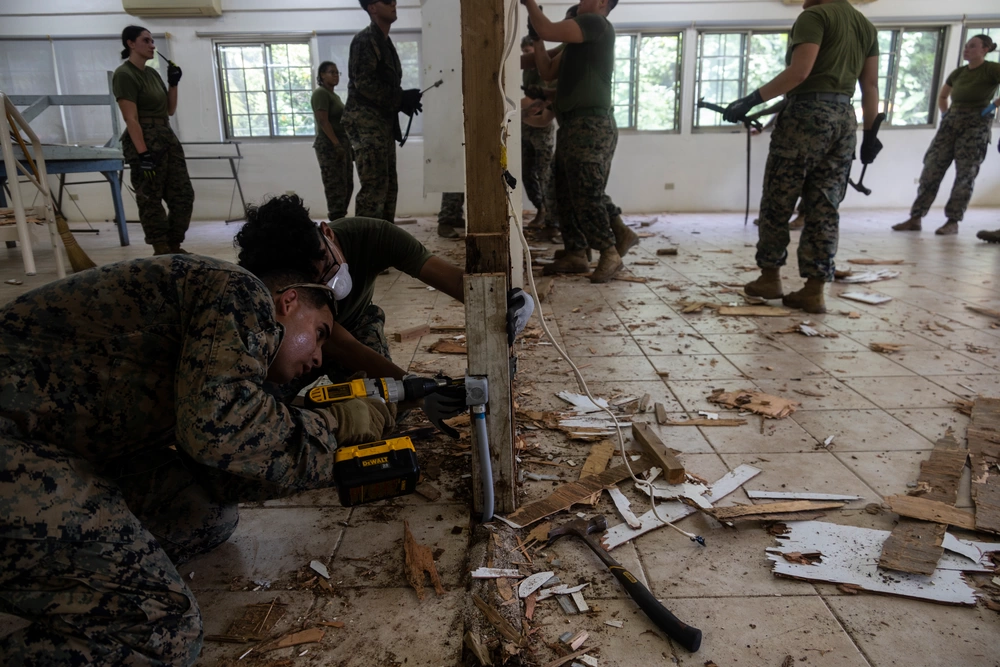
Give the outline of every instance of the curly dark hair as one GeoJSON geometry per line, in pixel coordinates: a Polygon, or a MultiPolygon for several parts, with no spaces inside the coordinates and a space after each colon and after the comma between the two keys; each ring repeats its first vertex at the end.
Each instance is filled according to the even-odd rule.
{"type": "Polygon", "coordinates": [[[258,205],[247,205],[246,210],[246,221],[234,238],[234,247],[238,248],[238,264],[258,276],[277,271],[294,271],[315,279],[316,273],[315,262],[325,260],[326,252],[316,224],[310,217],[302,199],[296,195],[281,195],[265,201],[258,205]]]}

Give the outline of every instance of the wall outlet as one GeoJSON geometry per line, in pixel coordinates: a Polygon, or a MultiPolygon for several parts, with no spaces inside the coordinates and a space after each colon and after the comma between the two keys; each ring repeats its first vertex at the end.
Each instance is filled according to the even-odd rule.
{"type": "Polygon", "coordinates": [[[77,194],[70,193],[69,195],[69,199],[72,201],[76,201],[79,199],[79,195],[77,194]]]}
{"type": "Polygon", "coordinates": [[[664,190],[674,190],[675,186],[675,184],[671,182],[668,182],[664,184],[664,190]]]}

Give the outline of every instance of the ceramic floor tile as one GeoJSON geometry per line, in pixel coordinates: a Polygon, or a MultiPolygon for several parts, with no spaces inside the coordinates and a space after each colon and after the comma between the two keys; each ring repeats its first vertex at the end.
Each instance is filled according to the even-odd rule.
{"type": "Polygon", "coordinates": [[[625,335],[617,336],[604,336],[574,335],[566,337],[564,341],[566,351],[574,358],[601,356],[615,357],[628,356],[643,356],[643,351],[637,343],[625,335]]]}
{"type": "Polygon", "coordinates": [[[984,375],[942,375],[926,376],[929,381],[964,398],[971,399],[978,395],[997,396],[1000,392],[1000,374],[984,375]]]}
{"type": "MultiPolygon", "coordinates": [[[[881,502],[879,495],[832,454],[825,451],[817,451],[809,453],[787,453],[758,456],[754,465],[764,472],[746,483],[745,488],[751,490],[784,491],[804,491],[816,493],[828,493],[845,494],[862,496],[868,502],[881,502]]],[[[745,454],[721,454],[727,465],[734,467],[742,462],[745,454]]]]}
{"type": "Polygon", "coordinates": [[[887,412],[900,422],[934,443],[950,429],[957,434],[965,434],[971,419],[950,407],[935,409],[903,409],[887,410],[887,412]]]}
{"type": "Polygon", "coordinates": [[[690,381],[669,379],[666,384],[682,406],[686,410],[693,414],[700,410],[712,412],[718,412],[723,411],[722,406],[712,403],[707,400],[714,390],[734,391],[742,389],[757,390],[757,383],[743,379],[696,380],[690,381]]]}
{"type": "Polygon", "coordinates": [[[808,356],[812,361],[834,376],[841,378],[892,376],[911,376],[915,374],[895,361],[895,355],[887,355],[869,351],[864,351],[855,353],[815,353],[808,356]]]}
{"type": "Polygon", "coordinates": [[[842,382],[883,409],[908,408],[930,408],[945,407],[958,396],[924,378],[914,377],[865,378],[867,377],[847,378],[842,382]]]}
{"type": "Polygon", "coordinates": [[[822,369],[804,356],[792,351],[781,354],[727,354],[725,358],[749,377],[764,379],[799,378],[822,373],[822,369]]]}
{"type": "Polygon", "coordinates": [[[1000,661],[1000,615],[984,608],[966,609],[901,598],[862,594],[858,596],[832,597],[827,599],[827,603],[844,625],[853,639],[875,667],[889,667],[895,665],[974,665],[995,667],[1000,661]]]}
{"type": "Polygon", "coordinates": [[[865,332],[853,332],[846,335],[851,339],[859,343],[865,349],[869,349],[872,343],[889,343],[903,346],[902,351],[908,353],[914,351],[938,351],[946,349],[945,345],[934,340],[933,336],[925,335],[931,332],[913,331],[865,332]]]}
{"type": "Polygon", "coordinates": [[[706,664],[771,667],[786,664],[823,667],[871,667],[835,616],[819,597],[804,592],[813,592],[813,586],[806,582],[795,582],[807,596],[753,597],[742,592],[739,579],[733,581],[731,596],[724,599],[693,597],[670,599],[668,606],[675,615],[703,631],[702,649],[696,655],[677,650],[677,664],[681,667],[702,667],[706,664]],[[792,663],[785,662],[790,655],[792,663]]]}
{"type": "Polygon", "coordinates": [[[762,331],[748,334],[706,334],[705,338],[714,348],[716,352],[724,355],[735,354],[745,354],[778,355],[787,354],[791,348],[783,336],[773,336],[767,337],[762,331]]]}
{"type": "Polygon", "coordinates": [[[920,473],[920,463],[929,457],[932,447],[930,443],[926,449],[913,451],[853,452],[834,452],[835,456],[867,484],[883,496],[906,494],[909,485],[915,482],[920,473]]]}
{"type": "Polygon", "coordinates": [[[832,451],[839,453],[844,452],[915,450],[925,449],[933,443],[918,433],[904,426],[891,415],[881,410],[832,410],[830,411],[802,411],[794,413],[791,418],[817,439],[823,441],[830,436],[834,436],[832,451]]]}
{"type": "MultiPolygon", "coordinates": [[[[667,447],[678,451],[683,454],[704,453],[710,453],[714,450],[703,433],[708,429],[690,426],[682,426],[660,425],[656,422],[654,416],[650,414],[634,421],[646,421],[650,427],[667,447]]],[[[680,421],[688,418],[697,417],[696,413],[675,412],[667,414],[667,418],[671,420],[680,421]]]]}
{"type": "Polygon", "coordinates": [[[649,360],[661,376],[670,380],[709,380],[715,382],[728,379],[733,380],[743,378],[743,373],[721,355],[657,356],[650,355],[649,360]]]}
{"type": "Polygon", "coordinates": [[[711,343],[693,332],[689,335],[676,334],[658,335],[638,334],[634,335],[635,341],[646,355],[688,355],[717,354],[717,350],[711,343]]]}
{"type": "Polygon", "coordinates": [[[963,375],[968,374],[977,375],[996,373],[995,369],[958,353],[947,350],[927,351],[914,351],[905,350],[892,355],[893,360],[900,365],[924,376],[941,375],[963,375]]]}
{"type": "Polygon", "coordinates": [[[841,380],[827,377],[813,377],[800,380],[756,380],[755,384],[764,392],[798,401],[801,405],[799,410],[855,410],[876,408],[875,404],[855,391],[841,380]]]}
{"type": "MultiPolygon", "coordinates": [[[[798,352],[807,358],[816,353],[854,353],[864,351],[867,347],[853,339],[847,334],[841,334],[834,337],[806,336],[801,334],[783,334],[774,336],[781,343],[798,352]]],[[[832,329],[825,327],[819,329],[824,332],[834,333],[832,329]]]]}
{"type": "Polygon", "coordinates": [[[239,525],[229,540],[212,551],[196,558],[177,569],[184,577],[195,574],[188,582],[193,590],[228,590],[233,586],[252,588],[256,587],[280,589],[286,584],[296,580],[296,575],[314,559],[328,564],[344,533],[344,524],[350,515],[350,509],[334,508],[301,507],[297,508],[265,508],[253,509],[241,508],[239,525]]]}
{"type": "Polygon", "coordinates": [[[721,454],[736,454],[801,453],[814,451],[819,442],[792,419],[777,420],[764,419],[762,428],[760,415],[748,415],[743,418],[749,423],[736,427],[703,427],[699,428],[715,450],[721,454]]]}

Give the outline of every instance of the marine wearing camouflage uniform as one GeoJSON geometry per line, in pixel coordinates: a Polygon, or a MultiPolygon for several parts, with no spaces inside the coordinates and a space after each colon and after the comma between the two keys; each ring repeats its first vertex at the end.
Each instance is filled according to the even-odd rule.
{"type": "Polygon", "coordinates": [[[147,175],[139,166],[139,154],[128,131],[124,132],[121,138],[124,160],[130,164],[130,175],[146,243],[179,247],[189,226],[193,210],[194,192],[188,172],[183,148],[169,126],[166,86],[155,69],[148,67],[141,70],[127,60],[116,69],[113,78],[113,93],[117,99],[125,99],[136,104],[139,122],[146,147],[156,163],[155,174],[147,175]],[[162,208],[164,200],[169,208],[169,213],[162,208]]]}
{"type": "Polygon", "coordinates": [[[953,71],[945,82],[951,89],[951,104],[925,156],[916,200],[911,208],[911,218],[922,218],[926,216],[936,197],[940,184],[953,161],[956,168],[955,180],[945,211],[948,221],[961,222],[968,207],[980,167],[986,156],[991,142],[991,129],[996,114],[981,115],[995,96],[1000,82],[1000,63],[986,61],[974,70],[964,66],[953,71]]]}
{"type": "Polygon", "coordinates": [[[618,137],[611,106],[611,77],[613,66],[615,33],[612,24],[601,14],[582,14],[573,19],[579,24],[584,37],[584,43],[568,44],[561,56],[558,88],[554,107],[559,124],[555,153],[555,192],[560,227],[566,251],[582,251],[589,247],[600,251],[615,245],[605,190],[618,137]]]}
{"type": "Polygon", "coordinates": [[[229,263],[202,257],[175,255],[123,262],[86,271],[28,293],[0,309],[0,610],[29,620],[32,624],[0,640],[0,653],[8,665],[191,664],[201,650],[202,626],[198,604],[174,565],[228,539],[238,518],[235,502],[331,485],[336,422],[329,413],[290,409],[268,397],[260,388],[283,336],[269,291],[251,274],[229,263]]]}
{"type": "Polygon", "coordinates": [[[764,269],[778,268],[786,264],[790,222],[798,196],[802,196],[805,222],[798,248],[799,273],[802,277],[831,282],[834,277],[834,261],[839,241],[839,205],[845,196],[857,139],[857,120],[850,99],[867,58],[879,55],[875,26],[844,0],[806,8],[794,24],[785,63],[790,65],[792,50],[800,43],[820,44],[820,51],[812,71],[805,81],[788,94],[789,104],[778,118],[771,140],[764,181],[756,259],[758,266],[764,269]]]}
{"type": "Polygon", "coordinates": [[[320,86],[312,95],[312,108],[314,113],[326,111],[334,133],[339,143],[335,145],[321,128],[317,127],[316,138],[313,145],[320,168],[328,210],[329,221],[346,217],[354,186],[353,174],[354,168],[354,156],[350,141],[342,125],[344,106],[338,95],[320,86]]]}
{"type": "Polygon", "coordinates": [[[465,227],[464,209],[465,201],[465,195],[462,191],[455,193],[443,193],[442,198],[441,207],[438,216],[438,223],[458,228],[465,227]]]}
{"type": "Polygon", "coordinates": [[[354,36],[350,47],[348,96],[343,116],[343,123],[353,148],[361,186],[355,201],[355,215],[394,221],[398,189],[395,138],[401,139],[398,117],[402,95],[402,67],[396,50],[391,40],[374,22],[354,36]]]}

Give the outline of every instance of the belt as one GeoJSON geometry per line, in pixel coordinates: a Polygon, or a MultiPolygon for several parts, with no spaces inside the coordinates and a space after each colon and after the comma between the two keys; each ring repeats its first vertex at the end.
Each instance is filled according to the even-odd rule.
{"type": "Polygon", "coordinates": [[[851,104],[851,96],[834,93],[807,93],[803,94],[796,94],[787,96],[792,101],[815,101],[830,102],[840,104],[851,104]]]}
{"type": "Polygon", "coordinates": [[[169,126],[169,119],[160,117],[140,117],[138,121],[140,125],[158,125],[169,126]]]}
{"type": "Polygon", "coordinates": [[[559,119],[563,121],[584,117],[611,117],[611,110],[603,107],[584,107],[563,112],[558,115],[559,119]]]}

